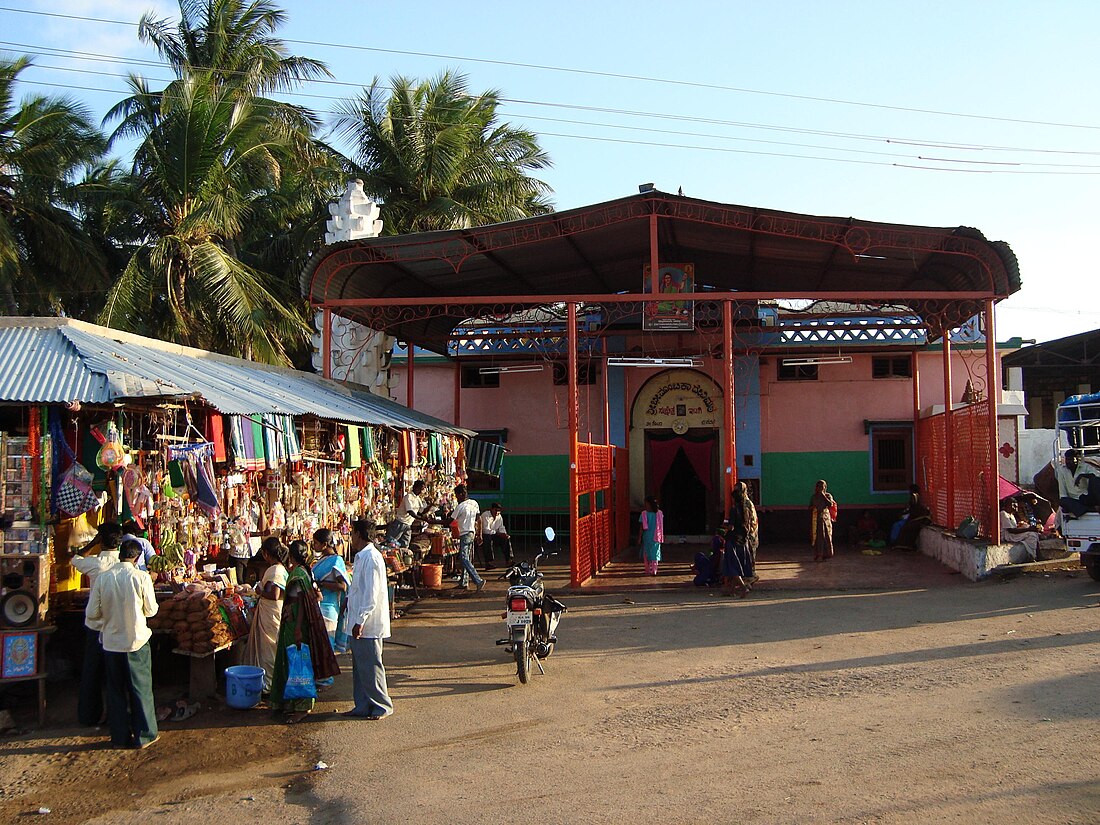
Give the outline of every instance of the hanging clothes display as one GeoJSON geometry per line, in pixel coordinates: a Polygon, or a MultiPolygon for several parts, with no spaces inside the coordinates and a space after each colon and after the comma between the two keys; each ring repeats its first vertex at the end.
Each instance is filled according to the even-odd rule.
{"type": "Polygon", "coordinates": [[[505,450],[500,445],[474,438],[470,441],[467,453],[467,465],[468,469],[480,472],[495,477],[499,477],[501,471],[505,450]]]}

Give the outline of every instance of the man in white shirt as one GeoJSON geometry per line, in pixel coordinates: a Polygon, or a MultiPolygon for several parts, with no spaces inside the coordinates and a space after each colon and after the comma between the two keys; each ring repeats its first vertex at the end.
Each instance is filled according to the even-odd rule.
{"type": "MultiPolygon", "coordinates": [[[[77,715],[80,724],[93,727],[101,724],[104,717],[104,701],[103,697],[105,680],[103,649],[100,644],[99,632],[88,627],[85,631],[85,642],[78,696],[77,715]]],[[[72,567],[84,575],[90,588],[101,573],[119,563],[119,548],[123,532],[117,524],[106,523],[99,526],[95,539],[77,550],[70,561],[72,567]]]]}
{"type": "Polygon", "coordinates": [[[422,480],[416,480],[410,490],[406,492],[399,505],[394,519],[389,526],[386,539],[391,543],[403,547],[409,546],[414,533],[418,533],[423,529],[422,524],[433,523],[423,515],[427,505],[421,497],[425,484],[422,480]]]}
{"type": "Polygon", "coordinates": [[[455,498],[458,503],[451,514],[452,521],[456,523],[459,541],[459,553],[462,566],[461,578],[456,589],[465,590],[469,587],[467,576],[475,583],[477,592],[481,592],[485,583],[477,572],[472,559],[476,536],[480,536],[481,526],[479,517],[480,509],[477,502],[468,498],[466,486],[460,484],[454,488],[455,498]]]}
{"type": "Polygon", "coordinates": [[[486,564],[486,569],[493,569],[495,565],[496,555],[498,551],[503,555],[508,565],[511,565],[513,558],[509,535],[504,527],[501,514],[502,508],[499,503],[493,502],[488,510],[480,515],[481,525],[482,551],[486,564]]]}
{"type": "Polygon", "coordinates": [[[99,632],[107,680],[107,714],[112,744],[120,748],[146,748],[159,738],[152,688],[150,641],[151,635],[146,619],[157,613],[158,607],[149,573],[136,569],[135,562],[142,549],[136,541],[123,542],[119,552],[120,563],[100,573],[94,582],[85,613],[86,626],[99,632]]]}
{"type": "Polygon", "coordinates": [[[393,713],[393,703],[388,693],[385,670],[382,662],[383,640],[390,637],[390,615],[385,561],[372,542],[376,524],[368,519],[361,519],[351,523],[350,544],[355,554],[351,584],[348,591],[347,612],[347,624],[351,627],[350,644],[353,660],[353,692],[354,708],[343,715],[375,721],[393,713]]]}

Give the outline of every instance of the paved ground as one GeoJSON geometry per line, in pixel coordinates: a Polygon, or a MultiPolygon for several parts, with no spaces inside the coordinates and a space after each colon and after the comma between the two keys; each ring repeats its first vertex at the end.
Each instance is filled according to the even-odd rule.
{"type": "MultiPolygon", "coordinates": [[[[1032,574],[1007,582],[970,583],[921,557],[853,557],[810,567],[796,583],[780,586],[797,560],[762,561],[764,588],[743,601],[672,583],[673,558],[656,581],[626,592],[614,589],[633,577],[621,564],[586,591],[568,595],[558,650],[531,684],[519,687],[509,658],[492,643],[500,634],[501,583],[479,597],[426,600],[395,626],[394,642],[385,652],[398,713],[380,723],[346,721],[325,713],[346,709],[350,677],[343,675],[309,723],[290,730],[270,725],[258,713],[252,742],[271,744],[272,761],[234,751],[231,736],[248,730],[216,726],[204,732],[215,764],[169,788],[162,776],[172,771],[175,743],[203,733],[202,727],[165,733],[165,749],[118,756],[111,769],[136,775],[123,799],[97,788],[85,753],[64,753],[64,771],[39,778],[101,794],[101,815],[70,816],[67,821],[209,823],[227,816],[295,823],[424,822],[499,822],[521,817],[543,822],[961,822],[1038,823],[1097,822],[1100,808],[1097,665],[1100,661],[1100,587],[1081,573],[1032,574]],[[858,569],[874,570],[888,582],[908,571],[909,582],[875,588],[824,586],[828,576],[848,582],[858,569]],[[319,757],[329,769],[308,771],[319,757]],[[143,789],[142,773],[159,779],[143,789]]],[[[48,734],[20,742],[17,750],[61,758],[48,734]]],[[[23,813],[37,797],[15,787],[1,813],[23,813]]],[[[59,805],[51,820],[66,821],[67,811],[59,805]]],[[[15,765],[0,747],[0,765],[15,765]]],[[[25,782],[35,778],[24,756],[25,782]]]]}

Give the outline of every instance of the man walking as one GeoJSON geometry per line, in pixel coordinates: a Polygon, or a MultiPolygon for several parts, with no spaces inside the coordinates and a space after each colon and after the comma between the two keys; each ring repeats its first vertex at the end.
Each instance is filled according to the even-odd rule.
{"type": "Polygon", "coordinates": [[[355,705],[345,716],[377,721],[393,713],[393,703],[388,693],[386,675],[382,660],[383,640],[390,637],[390,615],[385,561],[372,542],[376,524],[368,519],[361,519],[351,523],[350,543],[355,555],[351,583],[348,593],[347,620],[351,628],[350,646],[353,659],[353,697],[355,705]]]}
{"type": "Polygon", "coordinates": [[[152,688],[150,641],[151,633],[145,619],[156,614],[158,607],[149,573],[136,569],[135,562],[142,550],[137,541],[125,541],[119,551],[120,563],[100,573],[93,584],[86,610],[86,626],[100,633],[107,679],[107,715],[112,744],[120,748],[130,747],[145,748],[159,739],[152,688]]]}
{"type": "Polygon", "coordinates": [[[469,587],[467,576],[475,583],[477,592],[481,592],[485,583],[477,572],[472,560],[476,535],[480,537],[481,525],[479,517],[480,509],[477,502],[468,498],[466,486],[459,484],[454,489],[455,498],[458,503],[452,512],[451,517],[456,524],[459,540],[459,552],[462,568],[461,578],[456,589],[465,590],[469,587]]]}

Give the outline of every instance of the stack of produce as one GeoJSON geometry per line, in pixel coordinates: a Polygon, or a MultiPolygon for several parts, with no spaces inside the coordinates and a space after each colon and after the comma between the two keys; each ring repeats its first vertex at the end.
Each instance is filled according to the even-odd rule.
{"type": "Polygon", "coordinates": [[[201,589],[179,592],[161,604],[158,613],[150,623],[155,629],[171,630],[175,635],[178,649],[199,654],[208,653],[231,642],[235,636],[223,616],[218,597],[214,593],[201,589]]]}

